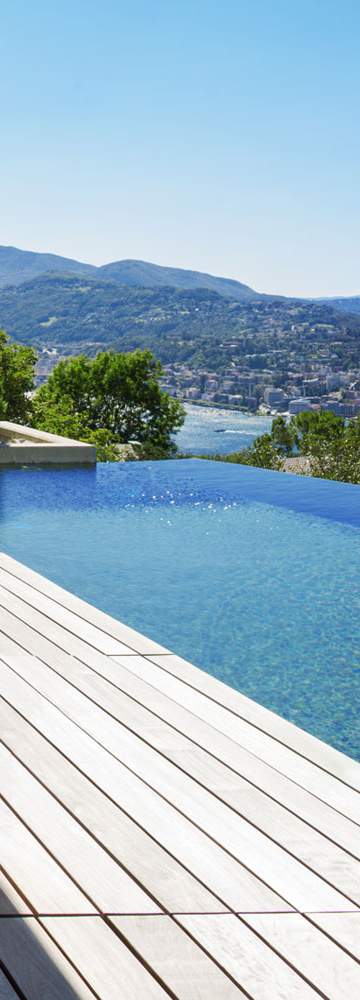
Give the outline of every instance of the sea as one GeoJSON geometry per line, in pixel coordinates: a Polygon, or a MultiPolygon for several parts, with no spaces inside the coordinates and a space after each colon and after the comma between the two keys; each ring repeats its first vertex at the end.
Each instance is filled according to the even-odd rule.
{"type": "Polygon", "coordinates": [[[272,417],[264,416],[257,416],[233,410],[200,406],[185,403],[186,416],[184,425],[174,438],[180,452],[197,455],[226,454],[240,450],[251,445],[255,438],[271,429],[272,417]]]}

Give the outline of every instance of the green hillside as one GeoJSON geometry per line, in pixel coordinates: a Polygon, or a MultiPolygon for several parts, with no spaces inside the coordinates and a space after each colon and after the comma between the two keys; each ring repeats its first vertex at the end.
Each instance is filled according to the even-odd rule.
{"type": "Polygon", "coordinates": [[[94,356],[99,349],[111,347],[121,350],[131,350],[137,347],[149,347],[164,362],[185,361],[197,366],[205,364],[220,368],[227,365],[233,357],[247,357],[254,367],[264,367],[310,357],[322,345],[331,345],[332,352],[348,366],[360,363],[360,317],[339,313],[331,305],[295,300],[261,298],[242,303],[227,300],[215,292],[206,289],[144,288],[121,286],[113,282],[58,275],[48,275],[21,285],[0,290],[0,324],[14,339],[40,348],[54,346],[64,353],[85,352],[94,356]]]}
{"type": "Polygon", "coordinates": [[[123,260],[98,268],[96,278],[103,278],[133,287],[170,287],[182,289],[206,289],[216,292],[221,295],[239,301],[262,297],[248,286],[235,280],[217,277],[201,272],[169,267],[165,267],[137,260],[123,260]]]}

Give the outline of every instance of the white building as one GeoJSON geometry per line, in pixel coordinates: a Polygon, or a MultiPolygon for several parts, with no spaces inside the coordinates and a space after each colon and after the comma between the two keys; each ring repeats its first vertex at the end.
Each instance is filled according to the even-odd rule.
{"type": "Polygon", "coordinates": [[[302,412],[306,411],[310,411],[314,408],[311,399],[304,397],[300,397],[289,402],[288,411],[290,415],[295,415],[302,412]]]}

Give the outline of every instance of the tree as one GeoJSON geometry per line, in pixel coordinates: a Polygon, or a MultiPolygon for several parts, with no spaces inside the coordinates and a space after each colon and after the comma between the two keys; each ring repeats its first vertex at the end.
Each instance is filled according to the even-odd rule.
{"type": "Polygon", "coordinates": [[[335,433],[332,439],[325,441],[321,438],[312,442],[311,459],[311,466],[313,475],[323,478],[356,484],[360,484],[360,417],[349,421],[341,436],[335,433]]]}
{"type": "Polygon", "coordinates": [[[36,353],[32,348],[10,342],[5,332],[0,330],[0,419],[20,423],[26,423],[31,417],[31,411],[32,407],[30,394],[34,387],[34,382],[36,358],[36,353]]]}
{"type": "Polygon", "coordinates": [[[245,464],[250,464],[265,468],[280,469],[286,456],[290,456],[296,452],[310,457],[319,453],[323,444],[322,455],[326,455],[326,449],[335,442],[341,443],[345,430],[345,420],[329,411],[305,411],[291,417],[288,422],[282,415],[273,419],[270,434],[265,434],[258,437],[250,448],[241,453],[242,457],[241,461],[245,464]]]}
{"type": "Polygon", "coordinates": [[[292,422],[293,421],[287,422],[285,418],[279,415],[272,420],[271,439],[273,446],[285,455],[291,455],[293,451],[296,440],[296,428],[292,422]]]}
{"type": "Polygon", "coordinates": [[[177,451],[170,437],[184,422],[184,410],[180,403],[166,394],[159,385],[162,368],[149,351],[136,350],[132,353],[123,354],[110,351],[101,353],[94,359],[82,356],[61,361],[52,372],[47,383],[37,393],[33,404],[35,427],[87,440],[94,440],[94,434],[103,431],[107,432],[107,443],[127,443],[132,440],[138,441],[143,447],[143,453],[150,449],[153,457],[166,457],[177,451]]]}
{"type": "Polygon", "coordinates": [[[275,448],[270,434],[264,434],[255,439],[252,445],[248,448],[243,449],[242,451],[223,456],[211,456],[217,460],[225,461],[236,464],[241,464],[276,470],[280,470],[283,461],[283,457],[275,448]]]}
{"type": "MultiPolygon", "coordinates": [[[[256,466],[262,468],[281,470],[284,465],[284,455],[288,454],[289,440],[286,434],[293,436],[294,444],[298,451],[309,458],[311,474],[317,477],[356,484],[360,484],[360,417],[346,421],[330,412],[324,411],[300,413],[286,425],[282,418],[277,418],[273,421],[271,433],[259,436],[248,449],[225,456],[212,456],[218,460],[256,466]]],[[[309,474],[300,468],[298,474],[309,474]]]]}
{"type": "MultiPolygon", "coordinates": [[[[303,455],[308,455],[319,442],[331,442],[342,437],[345,429],[345,420],[339,416],[330,411],[321,411],[304,411],[291,418],[288,426],[289,432],[292,435],[294,444],[303,455]]],[[[277,421],[273,421],[272,430],[273,435],[274,425],[277,421]]]]}

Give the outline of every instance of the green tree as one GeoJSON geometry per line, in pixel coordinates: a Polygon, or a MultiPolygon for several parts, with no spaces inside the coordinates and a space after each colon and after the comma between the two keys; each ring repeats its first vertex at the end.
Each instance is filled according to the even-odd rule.
{"type": "Polygon", "coordinates": [[[177,451],[170,437],[184,422],[184,410],[180,403],[166,394],[159,385],[162,368],[149,351],[137,350],[126,354],[109,351],[100,354],[94,359],[82,356],[61,361],[52,372],[47,383],[37,393],[33,404],[35,427],[87,440],[94,440],[93,435],[102,431],[107,432],[107,448],[112,443],[127,443],[134,439],[142,445],[144,455],[151,453],[151,457],[167,457],[177,451]]]}
{"type": "Polygon", "coordinates": [[[312,441],[310,454],[312,471],[313,475],[323,478],[356,484],[360,484],[360,417],[353,420],[345,427],[342,435],[335,433],[332,439],[325,441],[321,438],[312,441]]]}
{"type": "Polygon", "coordinates": [[[277,470],[281,468],[283,461],[283,456],[274,447],[270,434],[264,434],[255,439],[253,443],[250,447],[237,452],[222,456],[223,455],[211,456],[217,460],[236,464],[241,464],[270,469],[277,470]]]}
{"type": "Polygon", "coordinates": [[[330,442],[342,438],[345,428],[345,420],[339,416],[330,411],[321,411],[304,411],[291,418],[288,426],[290,435],[292,435],[294,444],[303,455],[310,454],[319,442],[330,442]]]}
{"type": "Polygon", "coordinates": [[[296,427],[291,420],[288,422],[285,417],[279,415],[272,420],[271,436],[272,446],[285,455],[291,455],[293,451],[295,443],[297,443],[297,438],[296,427]]]}
{"type": "Polygon", "coordinates": [[[327,411],[313,413],[303,412],[292,419],[286,427],[277,417],[273,423],[271,433],[259,436],[248,449],[226,456],[213,456],[218,460],[257,466],[257,467],[282,470],[284,461],[284,455],[290,453],[290,442],[287,436],[287,430],[293,437],[294,443],[298,451],[309,458],[312,476],[356,484],[360,484],[360,417],[346,421],[327,411]]]}
{"type": "Polygon", "coordinates": [[[10,342],[5,332],[0,330],[0,419],[20,423],[27,423],[31,418],[32,405],[30,393],[34,388],[34,382],[36,358],[36,352],[31,348],[10,342]]]}

